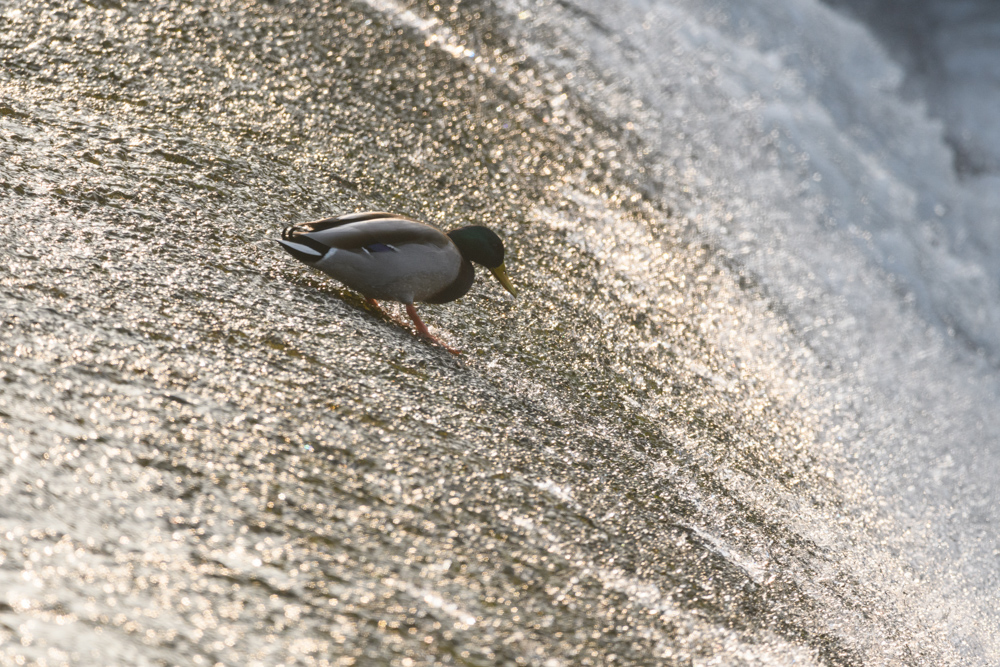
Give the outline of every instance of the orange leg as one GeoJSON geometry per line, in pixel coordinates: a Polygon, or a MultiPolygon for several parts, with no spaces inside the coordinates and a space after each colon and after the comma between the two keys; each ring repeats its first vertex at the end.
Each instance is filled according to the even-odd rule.
{"type": "Polygon", "coordinates": [[[443,347],[450,352],[459,356],[461,352],[440,341],[431,334],[419,316],[413,304],[405,304],[406,311],[409,316],[415,325],[419,333],[425,337],[443,347]]]}

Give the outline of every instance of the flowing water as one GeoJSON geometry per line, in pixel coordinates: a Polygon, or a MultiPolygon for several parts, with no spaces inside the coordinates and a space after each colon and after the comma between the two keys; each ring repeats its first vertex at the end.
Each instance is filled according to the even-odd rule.
{"type": "Polygon", "coordinates": [[[997,410],[1000,304],[990,162],[970,176],[957,173],[946,129],[904,91],[905,73],[861,24],[811,0],[751,3],[576,0],[418,3],[398,1],[23,1],[0,4],[0,441],[0,665],[991,665],[1000,661],[997,410]],[[297,263],[273,242],[286,224],[360,210],[390,210],[446,227],[486,223],[505,237],[516,300],[482,274],[468,297],[420,309],[432,332],[465,353],[456,358],[367,306],[361,297],[297,263]]]}

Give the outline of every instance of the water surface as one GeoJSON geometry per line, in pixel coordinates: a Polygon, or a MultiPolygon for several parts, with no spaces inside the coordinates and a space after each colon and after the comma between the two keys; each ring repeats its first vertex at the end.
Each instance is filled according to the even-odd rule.
{"type": "Polygon", "coordinates": [[[583,4],[464,3],[431,7],[392,2],[53,3],[31,0],[2,9],[0,91],[3,334],[0,343],[0,654],[5,662],[56,665],[276,665],[989,664],[996,659],[995,538],[982,530],[994,517],[989,449],[999,426],[983,398],[995,392],[987,362],[951,343],[836,224],[818,225],[825,237],[792,224],[824,209],[822,192],[785,189],[801,172],[756,108],[739,109],[735,73],[720,83],[714,42],[735,44],[718,25],[678,4],[601,11],[583,4]],[[460,302],[420,308],[432,332],[465,353],[457,358],[366,307],[362,298],[292,260],[273,242],[284,225],[347,211],[392,210],[448,228],[472,222],[492,226],[506,239],[516,302],[487,276],[460,302]],[[639,15],[688,49],[649,50],[634,34],[639,15]]]}

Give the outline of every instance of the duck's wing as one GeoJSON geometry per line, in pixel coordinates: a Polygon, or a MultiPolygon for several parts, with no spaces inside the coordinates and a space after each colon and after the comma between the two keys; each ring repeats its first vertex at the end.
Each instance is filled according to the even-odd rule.
{"type": "Polygon", "coordinates": [[[302,229],[286,239],[306,244],[318,249],[320,245],[330,249],[357,251],[367,248],[371,251],[400,249],[411,244],[430,245],[440,248],[453,247],[451,240],[441,231],[429,225],[404,218],[389,217],[350,222],[308,231],[302,229]]]}
{"type": "Polygon", "coordinates": [[[372,212],[361,212],[331,217],[313,221],[295,224],[285,228],[282,233],[282,238],[288,240],[295,236],[328,230],[348,224],[374,220],[387,219],[410,220],[402,216],[387,212],[374,211],[372,212]]]}

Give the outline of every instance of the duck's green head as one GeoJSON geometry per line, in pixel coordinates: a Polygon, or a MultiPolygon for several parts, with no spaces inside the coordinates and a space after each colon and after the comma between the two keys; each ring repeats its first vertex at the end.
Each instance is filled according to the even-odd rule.
{"type": "Polygon", "coordinates": [[[516,291],[506,273],[504,262],[505,249],[502,241],[496,233],[484,226],[467,226],[447,233],[465,259],[482,265],[489,269],[505,289],[516,296],[516,291]]]}

